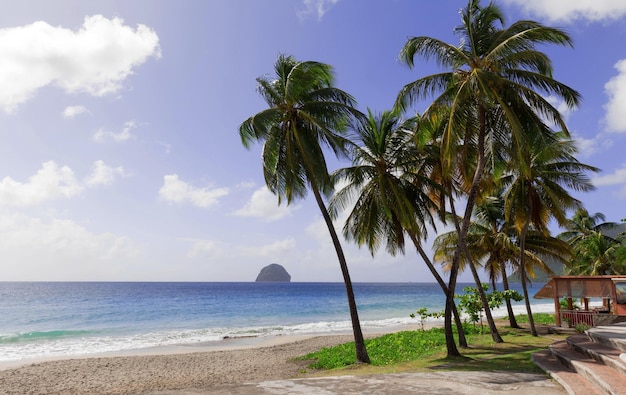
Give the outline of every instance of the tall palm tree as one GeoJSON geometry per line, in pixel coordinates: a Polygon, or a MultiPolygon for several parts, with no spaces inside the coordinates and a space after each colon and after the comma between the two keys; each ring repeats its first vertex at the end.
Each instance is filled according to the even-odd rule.
{"type": "MultiPolygon", "coordinates": [[[[428,173],[424,174],[424,168],[429,168],[428,159],[419,152],[415,144],[414,133],[418,120],[416,116],[403,121],[395,112],[385,111],[377,116],[368,110],[368,117],[353,127],[356,134],[351,151],[353,166],[340,169],[333,173],[334,178],[347,184],[333,196],[330,207],[332,213],[346,208],[355,203],[343,227],[344,236],[360,245],[366,245],[373,255],[384,243],[389,254],[405,253],[405,232],[444,292],[447,292],[447,285],[424,250],[421,241],[427,237],[426,225],[434,226],[432,214],[437,211],[437,207],[428,192],[439,187],[430,178],[428,173]]],[[[460,344],[467,345],[458,312],[455,317],[459,331],[460,344]]]]}
{"type": "MultiPolygon", "coordinates": [[[[452,45],[437,39],[425,36],[409,38],[399,56],[409,67],[413,67],[415,57],[420,56],[426,59],[434,58],[439,65],[450,70],[419,79],[406,85],[399,93],[396,105],[405,109],[419,99],[426,99],[434,95],[434,100],[422,116],[426,117],[443,107],[450,108],[449,117],[441,145],[443,170],[448,173],[453,172],[455,167],[465,166],[467,162],[459,163],[451,153],[459,151],[459,146],[473,162],[469,167],[473,172],[469,176],[465,210],[459,231],[459,243],[450,273],[447,300],[453,300],[459,259],[466,247],[466,236],[469,228],[473,207],[485,175],[488,141],[504,139],[517,141],[516,147],[524,147],[525,131],[522,120],[530,120],[542,124],[544,119],[559,125],[566,131],[566,126],[558,110],[544,98],[549,95],[563,99],[567,106],[574,107],[579,101],[579,93],[552,78],[552,66],[549,58],[536,47],[545,44],[571,45],[571,40],[566,33],[558,29],[547,27],[533,21],[518,21],[505,28],[503,14],[493,2],[482,8],[479,0],[470,0],[462,12],[462,25],[454,29],[461,37],[460,45],[452,45]],[[498,124],[507,124],[506,128],[500,128],[498,124]]],[[[446,342],[449,356],[459,355],[453,342],[450,311],[446,308],[446,342]]]]}
{"type": "MultiPolygon", "coordinates": [[[[549,234],[548,223],[551,218],[555,219],[559,225],[564,226],[567,222],[567,211],[581,208],[581,202],[570,194],[566,188],[576,191],[589,191],[595,189],[586,173],[598,171],[597,168],[580,163],[574,156],[576,152],[575,144],[561,132],[548,139],[539,134],[535,135],[524,150],[524,161],[512,163],[508,173],[507,189],[504,193],[506,218],[513,223],[519,234],[520,245],[519,273],[525,298],[528,298],[526,265],[524,252],[526,247],[527,237],[531,225],[538,232],[549,234]]],[[[537,335],[531,310],[530,301],[526,299],[526,307],[533,336],[537,335]]]]}
{"type": "Polygon", "coordinates": [[[290,56],[280,55],[274,65],[275,77],[257,77],[258,91],[268,104],[268,108],[250,117],[241,124],[239,132],[243,145],[249,147],[253,141],[263,141],[262,161],[265,180],[269,190],[278,196],[278,201],[286,199],[288,205],[295,199],[304,198],[310,188],[328,228],[339,262],[346,290],[355,342],[356,359],[357,363],[369,363],[370,361],[364,342],[351,280],[343,250],[322,196],[331,196],[334,187],[327,168],[323,147],[330,148],[337,155],[345,154],[346,141],[344,133],[351,118],[360,114],[354,109],[354,99],[347,93],[333,86],[334,75],[330,66],[322,63],[308,61],[300,62],[290,56]]]}

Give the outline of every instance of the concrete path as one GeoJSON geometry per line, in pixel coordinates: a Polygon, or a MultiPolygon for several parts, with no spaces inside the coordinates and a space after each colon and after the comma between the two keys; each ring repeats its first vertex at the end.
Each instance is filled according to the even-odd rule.
{"type": "Polygon", "coordinates": [[[435,372],[355,376],[341,376],[273,381],[236,385],[218,386],[211,389],[156,392],[151,395],[192,395],[205,394],[228,395],[319,395],[377,394],[386,395],[420,394],[431,395],[494,395],[499,394],[562,395],[567,393],[562,387],[546,375],[508,372],[474,372],[443,371],[435,372]]]}

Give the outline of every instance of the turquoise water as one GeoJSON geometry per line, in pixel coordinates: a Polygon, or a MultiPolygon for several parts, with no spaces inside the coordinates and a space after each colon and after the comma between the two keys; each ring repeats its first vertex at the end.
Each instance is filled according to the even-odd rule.
{"type": "MultiPolygon", "coordinates": [[[[218,342],[226,338],[298,334],[339,333],[351,331],[345,289],[342,283],[42,283],[16,283],[0,283],[0,362],[50,357],[59,357],[139,349],[153,347],[218,342]]],[[[408,316],[423,306],[434,312],[443,310],[445,300],[438,285],[429,283],[356,283],[354,287],[361,323],[365,331],[419,323],[408,316]]],[[[550,310],[553,306],[549,303],[535,306],[540,310],[550,310]]],[[[458,284],[459,292],[469,284],[458,284]]],[[[531,295],[541,287],[535,283],[531,295]]],[[[523,306],[518,303],[516,310],[522,311],[523,306]]],[[[521,291],[518,284],[512,284],[513,288],[521,291]]]]}

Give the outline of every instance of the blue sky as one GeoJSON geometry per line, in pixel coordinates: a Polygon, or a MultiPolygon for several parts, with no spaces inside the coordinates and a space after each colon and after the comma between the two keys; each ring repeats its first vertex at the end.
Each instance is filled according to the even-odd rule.
{"type": "MultiPolygon", "coordinates": [[[[255,91],[255,77],[270,73],[278,53],[332,64],[338,87],[354,95],[362,111],[389,109],[402,85],[437,71],[436,65],[419,60],[412,71],[398,61],[398,53],[409,37],[427,35],[457,44],[453,31],[465,1],[360,0],[98,1],[7,1],[0,2],[0,213],[0,280],[253,281],[262,267],[273,262],[284,265],[295,281],[341,281],[341,274],[325,227],[312,197],[281,208],[265,188],[260,163],[260,146],[243,149],[238,134],[239,123],[266,106],[255,91]]],[[[606,0],[499,0],[508,24],[519,19],[531,19],[566,30],[574,39],[574,48],[545,47],[554,64],[554,77],[583,94],[581,107],[564,115],[580,149],[579,160],[603,169],[592,177],[598,190],[578,196],[590,212],[603,212],[611,222],[626,217],[623,209],[626,198],[626,116],[626,2],[606,0]]],[[[406,256],[391,257],[382,252],[372,258],[369,252],[344,243],[353,281],[433,281],[414,251],[408,249],[406,256]]],[[[333,168],[345,164],[331,160],[333,168]]]]}

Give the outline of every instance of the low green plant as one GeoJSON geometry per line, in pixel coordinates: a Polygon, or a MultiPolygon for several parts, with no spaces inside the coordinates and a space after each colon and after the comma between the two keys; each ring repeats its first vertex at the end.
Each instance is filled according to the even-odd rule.
{"type": "MultiPolygon", "coordinates": [[[[565,299],[560,299],[559,303],[561,311],[562,310],[569,310],[568,300],[564,298],[565,299]]],[[[575,310],[579,309],[579,305],[577,305],[574,299],[572,302],[572,309],[575,310]]]]}
{"type": "Polygon", "coordinates": [[[580,323],[575,326],[575,331],[578,333],[583,333],[589,329],[590,327],[590,326],[584,323],[580,323]]]}
{"type": "MultiPolygon", "coordinates": [[[[483,320],[483,306],[478,289],[475,287],[467,286],[463,288],[464,294],[462,295],[455,295],[455,298],[459,299],[458,307],[468,315],[471,322],[475,325],[480,322],[481,335],[484,329],[483,320]]],[[[487,292],[490,288],[488,284],[483,283],[481,288],[485,291],[488,303],[490,309],[500,308],[506,300],[512,300],[519,301],[523,300],[523,296],[518,292],[514,290],[498,291],[487,292]]]]}
{"type": "Polygon", "coordinates": [[[426,307],[422,307],[415,312],[417,313],[410,314],[410,318],[414,318],[419,315],[421,328],[422,332],[424,330],[424,326],[426,319],[431,318],[440,318],[444,316],[444,312],[443,311],[437,312],[429,312],[427,308],[426,307]]]}
{"type": "MultiPolygon", "coordinates": [[[[372,366],[381,366],[415,360],[425,356],[431,355],[445,350],[445,335],[442,328],[433,328],[428,330],[396,332],[365,341],[372,366]]],[[[309,367],[317,369],[334,369],[354,364],[356,360],[354,350],[354,343],[346,343],[335,347],[323,348],[316,352],[306,355],[300,359],[307,360],[311,359],[316,360],[309,367]]]]}
{"type": "Polygon", "coordinates": [[[323,349],[299,358],[299,360],[312,360],[308,368],[329,370],[348,367],[352,373],[355,368],[370,373],[384,373],[439,368],[454,370],[488,371],[499,370],[508,370],[522,372],[542,372],[530,359],[531,354],[548,346],[555,339],[544,337],[535,337],[525,332],[512,329],[500,331],[506,342],[495,345],[490,335],[472,335],[467,337],[472,346],[463,351],[464,358],[446,358],[445,334],[442,328],[434,328],[424,331],[410,331],[393,333],[365,341],[372,364],[365,366],[355,366],[354,343],[348,343],[323,349]]]}

